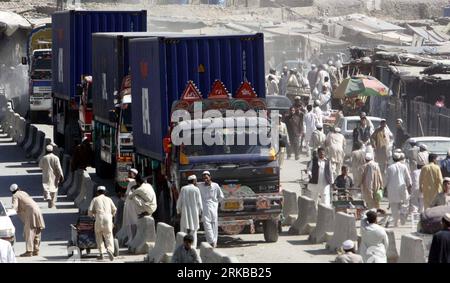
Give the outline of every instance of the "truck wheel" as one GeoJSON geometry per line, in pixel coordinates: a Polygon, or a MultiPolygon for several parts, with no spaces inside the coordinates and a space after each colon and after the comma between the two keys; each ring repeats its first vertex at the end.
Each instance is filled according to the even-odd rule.
{"type": "Polygon", "coordinates": [[[119,254],[119,242],[117,238],[114,238],[114,252],[113,254],[116,258],[119,254]]]}
{"type": "Polygon", "coordinates": [[[278,221],[274,219],[270,219],[263,222],[264,236],[265,241],[268,242],[277,242],[278,238],[278,221]]]}

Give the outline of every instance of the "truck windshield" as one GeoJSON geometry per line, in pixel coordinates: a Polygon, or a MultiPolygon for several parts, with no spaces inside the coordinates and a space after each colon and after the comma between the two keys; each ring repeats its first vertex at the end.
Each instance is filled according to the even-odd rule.
{"type": "Polygon", "coordinates": [[[269,151],[271,147],[270,145],[263,145],[259,143],[250,143],[250,136],[251,136],[248,132],[242,135],[245,135],[245,140],[244,145],[238,145],[237,143],[238,139],[236,134],[234,140],[234,145],[228,145],[227,146],[225,136],[223,140],[225,144],[221,145],[205,145],[207,144],[199,145],[182,145],[182,152],[188,156],[205,156],[216,155],[239,154],[247,154],[264,156],[268,156],[270,155],[269,151]]]}
{"type": "Polygon", "coordinates": [[[51,70],[52,66],[52,62],[51,58],[35,58],[34,62],[33,63],[33,69],[36,70],[51,70]]]}
{"type": "Polygon", "coordinates": [[[31,73],[31,79],[51,80],[51,58],[46,58],[44,59],[35,59],[33,62],[31,73]]]}

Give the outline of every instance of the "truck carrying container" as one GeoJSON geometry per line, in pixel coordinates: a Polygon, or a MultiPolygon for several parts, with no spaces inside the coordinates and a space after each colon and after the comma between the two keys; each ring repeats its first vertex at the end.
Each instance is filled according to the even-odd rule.
{"type": "Polygon", "coordinates": [[[258,97],[265,98],[264,53],[264,42],[262,33],[246,35],[166,37],[139,39],[133,39],[130,43],[130,54],[131,75],[133,79],[132,97],[133,101],[133,135],[136,152],[157,160],[163,160],[165,155],[163,149],[163,139],[168,132],[170,114],[172,103],[180,98],[189,80],[193,82],[205,99],[208,96],[215,80],[220,80],[232,95],[236,93],[244,81],[250,83],[258,97]]]}
{"type": "MultiPolygon", "coordinates": [[[[265,144],[261,130],[266,133],[273,133],[278,138],[277,130],[272,131],[272,124],[278,126],[278,122],[268,118],[265,97],[264,51],[263,35],[259,33],[246,35],[208,36],[172,36],[130,40],[130,62],[133,85],[131,89],[133,104],[133,139],[135,148],[134,165],[143,176],[151,176],[150,181],[155,189],[158,201],[155,219],[178,227],[176,204],[181,187],[186,185],[188,176],[196,174],[198,181],[205,177],[203,171],[208,169],[214,182],[218,183],[223,194],[219,207],[218,224],[223,233],[238,234],[248,226],[253,233],[261,226],[266,242],[277,242],[282,208],[282,196],[280,192],[280,173],[276,150],[278,146],[276,140],[265,144]],[[210,138],[227,134],[226,142],[208,143],[207,132],[210,138]],[[178,110],[184,121],[170,121],[171,114],[178,110]],[[215,110],[217,117],[201,118],[210,110],[215,110]],[[248,117],[247,114],[260,112],[260,116],[248,117]],[[229,110],[233,111],[234,115],[222,117],[229,110]],[[201,105],[201,113],[194,110],[201,105]],[[200,136],[199,143],[195,137],[199,132],[200,136]],[[258,134],[258,140],[249,141],[258,134]],[[244,119],[244,125],[237,122],[244,119]]],[[[210,190],[203,183],[199,183],[201,193],[210,190]]]]}
{"type": "Polygon", "coordinates": [[[129,62],[129,40],[137,38],[147,38],[153,36],[168,35],[172,33],[128,32],[126,33],[95,33],[92,37],[92,51],[93,57],[92,76],[85,80],[83,90],[80,112],[80,124],[82,135],[92,139],[94,149],[96,173],[99,177],[110,178],[115,177],[119,187],[127,189],[128,170],[132,164],[133,145],[132,128],[131,78],[129,74],[130,67],[129,62]]]}
{"type": "Polygon", "coordinates": [[[84,76],[92,75],[92,34],[98,32],[141,32],[147,30],[147,15],[146,11],[80,11],[71,10],[67,11],[57,12],[52,15],[52,52],[53,56],[52,65],[52,89],[54,98],[53,105],[53,122],[55,126],[54,138],[55,143],[65,148],[66,152],[70,152],[76,141],[80,140],[81,136],[78,130],[78,111],[80,90],[79,87],[84,76]],[[72,133],[64,135],[64,133],[72,133]]]}

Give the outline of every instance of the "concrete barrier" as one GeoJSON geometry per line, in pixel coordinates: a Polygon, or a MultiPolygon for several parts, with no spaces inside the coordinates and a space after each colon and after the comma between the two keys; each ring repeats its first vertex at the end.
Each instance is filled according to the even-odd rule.
{"type": "Polygon", "coordinates": [[[65,175],[65,179],[60,189],[60,193],[63,194],[67,194],[72,185],[74,180],[73,175],[74,177],[74,174],[70,169],[68,175],[69,176],[65,175]]]}
{"type": "Polygon", "coordinates": [[[94,197],[96,188],[97,188],[97,184],[90,179],[85,183],[86,190],[85,188],[85,190],[86,192],[83,198],[79,204],[78,209],[79,207],[79,214],[86,215],[88,212],[89,207],[91,202],[94,197]]]}
{"type": "Polygon", "coordinates": [[[327,242],[327,247],[331,252],[335,252],[337,249],[341,247],[342,243],[346,240],[352,240],[356,243],[358,239],[357,234],[356,228],[355,217],[352,215],[341,212],[338,212],[335,216],[335,223],[332,238],[327,242]]]}
{"type": "Polygon", "coordinates": [[[291,192],[284,190],[282,191],[283,195],[283,211],[282,211],[284,219],[282,224],[288,226],[292,225],[295,221],[297,218],[298,212],[298,208],[297,195],[295,192],[291,192]]]}
{"type": "Polygon", "coordinates": [[[87,193],[88,185],[91,189],[93,185],[93,183],[90,177],[90,176],[87,171],[83,171],[83,175],[81,179],[80,190],[79,190],[77,195],[74,200],[74,204],[79,208],[81,202],[85,199],[87,193]]]}
{"type": "Polygon", "coordinates": [[[65,177],[69,175],[70,169],[70,165],[71,159],[70,155],[66,154],[63,154],[62,160],[61,164],[63,172],[63,173],[65,177]]]}
{"type": "Polygon", "coordinates": [[[167,224],[160,222],[157,226],[156,240],[154,244],[150,244],[150,246],[147,257],[143,260],[151,263],[160,263],[162,260],[165,253],[170,253],[174,251],[175,245],[175,237],[174,228],[167,224]]]}
{"type": "Polygon", "coordinates": [[[19,127],[20,115],[16,113],[15,112],[12,118],[12,122],[11,137],[13,141],[17,142],[20,131],[19,127]]]}
{"type": "Polygon", "coordinates": [[[129,253],[134,254],[144,254],[148,252],[150,248],[151,243],[155,243],[156,237],[155,228],[155,224],[154,219],[150,216],[144,216],[146,217],[139,218],[137,224],[137,229],[136,236],[130,241],[128,245],[128,249],[129,253]]]}
{"type": "Polygon", "coordinates": [[[19,118],[18,127],[18,132],[16,141],[19,146],[21,145],[24,140],[26,136],[27,129],[27,125],[26,120],[22,117],[19,118]]]}
{"type": "Polygon", "coordinates": [[[37,159],[41,153],[45,143],[45,133],[39,130],[38,129],[36,136],[36,141],[29,155],[29,157],[34,158],[32,159],[37,159]]]}
{"type": "Polygon", "coordinates": [[[10,108],[8,108],[8,109],[5,116],[5,120],[3,125],[4,133],[5,133],[7,137],[11,137],[12,126],[14,113],[12,109],[10,108]]]}
{"type": "Polygon", "coordinates": [[[30,127],[30,136],[25,145],[24,150],[26,151],[27,155],[29,155],[35,144],[37,139],[37,133],[38,131],[36,126],[32,125],[30,127]]]}
{"type": "Polygon", "coordinates": [[[388,245],[387,255],[387,259],[388,263],[396,263],[398,260],[399,256],[396,245],[395,236],[394,231],[390,229],[387,229],[385,230],[388,236],[389,246],[388,245]]]}
{"type": "Polygon", "coordinates": [[[200,256],[202,263],[238,263],[238,260],[234,257],[230,257],[221,252],[216,249],[213,248],[210,244],[206,242],[202,242],[200,246],[200,256]]]}
{"type": "Polygon", "coordinates": [[[316,226],[310,234],[309,239],[312,243],[319,243],[326,242],[326,233],[334,232],[334,223],[335,213],[334,209],[323,204],[318,204],[318,213],[316,226]]]}
{"type": "Polygon", "coordinates": [[[25,126],[25,130],[23,139],[19,142],[18,141],[18,146],[21,146],[19,147],[24,148],[26,143],[30,137],[30,128],[31,124],[27,122],[26,122],[25,126]]]}
{"type": "Polygon", "coordinates": [[[426,263],[425,256],[425,250],[423,242],[421,238],[411,235],[402,235],[401,242],[400,252],[400,256],[398,260],[399,263],[426,263]]]}
{"type": "Polygon", "coordinates": [[[298,199],[298,216],[295,222],[291,226],[288,232],[291,235],[304,235],[309,233],[307,226],[310,223],[316,223],[317,215],[317,210],[315,202],[313,199],[307,197],[300,196],[298,199]]]}
{"type": "Polygon", "coordinates": [[[72,184],[67,192],[67,198],[70,200],[74,200],[77,195],[78,195],[81,188],[82,178],[83,178],[84,170],[80,169],[74,172],[74,177],[73,175],[74,180],[73,180],[72,184]]]}
{"type": "Polygon", "coordinates": [[[176,245],[175,249],[179,247],[181,245],[183,245],[184,241],[184,237],[188,234],[184,232],[178,232],[176,235],[176,245]]]}

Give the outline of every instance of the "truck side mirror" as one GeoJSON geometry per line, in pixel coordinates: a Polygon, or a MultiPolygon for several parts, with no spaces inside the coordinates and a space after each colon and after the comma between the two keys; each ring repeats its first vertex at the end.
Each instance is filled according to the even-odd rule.
{"type": "Polygon", "coordinates": [[[109,113],[109,120],[111,123],[115,123],[116,121],[116,115],[115,110],[110,110],[109,113]]]}
{"type": "Polygon", "coordinates": [[[22,65],[27,65],[27,58],[26,57],[22,57],[21,60],[22,65]]]}

